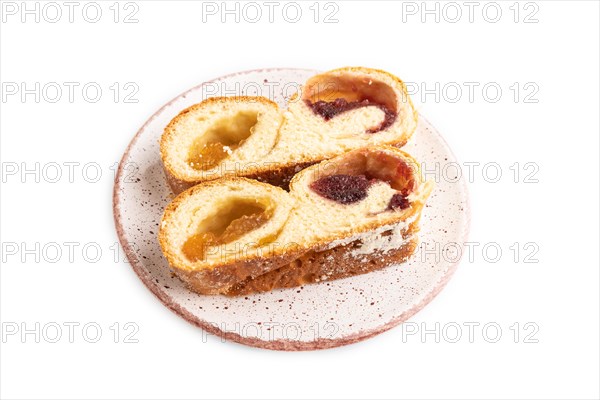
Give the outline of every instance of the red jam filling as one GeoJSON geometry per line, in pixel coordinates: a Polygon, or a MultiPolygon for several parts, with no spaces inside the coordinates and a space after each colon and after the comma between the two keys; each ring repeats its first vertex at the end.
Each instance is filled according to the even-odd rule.
{"type": "Polygon", "coordinates": [[[322,197],[344,205],[355,203],[363,200],[367,197],[370,186],[378,182],[385,182],[395,191],[387,206],[386,210],[391,211],[403,210],[411,206],[408,197],[417,187],[417,182],[414,175],[414,171],[410,164],[399,158],[381,151],[366,151],[357,153],[343,160],[337,164],[337,174],[322,177],[312,182],[309,186],[311,190],[322,197]]]}
{"type": "Polygon", "coordinates": [[[359,101],[352,101],[348,102],[345,98],[338,98],[331,102],[328,102],[320,100],[314,103],[309,100],[305,100],[307,106],[311,108],[315,114],[319,115],[327,121],[344,112],[368,106],[375,106],[381,109],[384,113],[384,118],[379,126],[367,130],[367,133],[376,133],[386,129],[396,121],[397,114],[383,104],[379,104],[368,99],[364,99],[359,101]]]}
{"type": "MultiPolygon", "coordinates": [[[[324,177],[313,182],[309,187],[316,193],[325,198],[345,205],[355,203],[364,199],[367,197],[369,187],[374,183],[382,181],[381,179],[373,178],[370,179],[364,175],[354,176],[353,175],[333,175],[324,177]]],[[[399,192],[392,196],[388,204],[387,209],[392,211],[403,210],[409,207],[410,204],[405,193],[399,192]]]]}
{"type": "Polygon", "coordinates": [[[388,205],[388,210],[396,211],[397,210],[403,210],[409,207],[409,202],[407,198],[404,194],[400,193],[397,193],[392,196],[388,205]]]}
{"type": "Polygon", "coordinates": [[[357,202],[366,198],[368,189],[372,182],[363,175],[356,176],[346,175],[331,175],[319,179],[313,182],[310,186],[311,189],[324,198],[335,201],[342,204],[349,204],[357,202]]]}

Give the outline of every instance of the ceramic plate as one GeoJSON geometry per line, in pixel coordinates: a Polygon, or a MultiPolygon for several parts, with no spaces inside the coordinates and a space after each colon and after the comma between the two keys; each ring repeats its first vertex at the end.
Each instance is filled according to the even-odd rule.
{"type": "Polygon", "coordinates": [[[183,109],[209,97],[221,95],[263,95],[285,107],[286,101],[316,71],[295,69],[265,69],[231,74],[200,85],[175,98],[152,116],[134,137],[122,158],[115,185],[113,202],[116,227],[120,241],[134,270],[147,287],[168,307],[190,322],[205,330],[230,340],[252,346],[281,350],[308,350],[335,347],[366,339],[400,324],[421,309],[442,289],[456,268],[460,255],[453,243],[465,242],[469,223],[468,197],[465,182],[446,173],[456,160],[443,138],[422,116],[413,138],[404,148],[432,172],[425,177],[436,181],[435,188],[423,211],[419,247],[408,262],[356,277],[236,298],[198,295],[188,290],[178,279],[173,277],[159,247],[157,232],[163,210],[173,196],[165,180],[160,161],[159,140],[165,126],[183,109]]]}

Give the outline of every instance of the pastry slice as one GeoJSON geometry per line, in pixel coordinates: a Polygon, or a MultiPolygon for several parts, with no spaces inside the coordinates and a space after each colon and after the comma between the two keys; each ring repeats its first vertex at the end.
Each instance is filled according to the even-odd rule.
{"type": "Polygon", "coordinates": [[[176,194],[200,182],[207,181],[226,176],[246,176],[252,174],[260,166],[260,162],[272,149],[275,144],[283,118],[280,110],[277,104],[263,97],[223,97],[211,98],[185,109],[174,118],[165,129],[160,141],[161,157],[168,182],[176,194]]]}
{"type": "Polygon", "coordinates": [[[174,272],[196,292],[206,294],[215,294],[224,292],[233,285],[250,276],[257,276],[291,261],[295,255],[274,244],[288,220],[295,205],[294,199],[283,189],[264,183],[244,178],[231,177],[207,182],[191,188],[177,196],[167,207],[162,218],[159,234],[159,239],[163,252],[174,272]]]}
{"type": "Polygon", "coordinates": [[[167,207],[162,220],[159,236],[162,249],[173,271],[196,292],[204,294],[225,294],[236,295],[335,279],[368,272],[405,259],[414,251],[421,211],[432,187],[431,183],[422,181],[418,165],[413,158],[395,147],[381,146],[356,150],[312,166],[298,173],[291,181],[289,193],[275,186],[243,178],[225,178],[200,184],[182,193],[167,207]]]}
{"type": "Polygon", "coordinates": [[[290,98],[287,110],[280,110],[275,103],[260,97],[224,97],[208,99],[183,111],[168,124],[161,139],[161,155],[168,181],[176,193],[201,182],[229,176],[249,177],[286,188],[292,176],[305,167],[352,150],[372,145],[404,145],[416,128],[417,116],[403,82],[389,73],[373,69],[347,67],[320,74],[310,78],[300,90],[290,98]]]}

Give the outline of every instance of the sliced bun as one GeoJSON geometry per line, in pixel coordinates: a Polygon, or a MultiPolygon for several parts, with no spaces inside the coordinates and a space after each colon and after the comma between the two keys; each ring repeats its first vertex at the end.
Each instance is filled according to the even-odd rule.
{"type": "Polygon", "coordinates": [[[276,238],[289,218],[291,211],[295,204],[289,194],[282,189],[274,186],[243,178],[227,178],[220,180],[210,181],[187,190],[179,195],[169,204],[164,213],[159,232],[159,240],[164,254],[178,276],[190,285],[196,292],[210,294],[219,293],[233,284],[250,275],[258,275],[270,269],[268,263],[274,263],[278,266],[285,261],[277,258],[272,248],[271,239],[276,238]]]}
{"type": "Polygon", "coordinates": [[[246,176],[256,172],[260,161],[273,149],[283,117],[277,104],[263,97],[241,97],[211,98],[184,110],[172,120],[166,128],[161,138],[161,157],[168,181],[173,190],[178,193],[200,182],[212,180],[225,176],[246,176]]]}
{"type": "Polygon", "coordinates": [[[201,182],[229,176],[249,177],[286,188],[290,178],[302,168],[352,150],[371,145],[404,145],[417,127],[417,116],[404,85],[398,78],[384,71],[358,67],[347,67],[317,75],[309,79],[300,91],[291,97],[286,111],[280,110],[276,104],[265,98],[257,97],[222,97],[208,99],[181,112],[167,126],[161,139],[161,155],[169,183],[176,193],[201,182]]]}
{"type": "Polygon", "coordinates": [[[237,294],[339,278],[380,268],[393,260],[400,261],[412,254],[421,211],[432,187],[431,183],[422,181],[418,165],[413,158],[395,147],[381,146],[360,149],[312,166],[298,173],[291,181],[289,193],[277,187],[245,178],[225,178],[200,184],[182,193],[167,207],[162,220],[159,237],[163,252],[175,273],[195,291],[206,294],[237,294]]]}

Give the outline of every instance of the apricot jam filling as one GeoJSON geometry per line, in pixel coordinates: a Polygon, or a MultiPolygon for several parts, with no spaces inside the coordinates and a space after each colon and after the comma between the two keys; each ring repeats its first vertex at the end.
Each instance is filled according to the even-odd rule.
{"type": "Polygon", "coordinates": [[[310,189],[322,197],[344,205],[355,203],[365,199],[368,195],[369,187],[378,182],[384,182],[389,184],[396,192],[390,200],[387,209],[393,211],[407,209],[410,204],[407,198],[410,193],[416,188],[416,184],[411,166],[401,159],[382,152],[372,152],[355,154],[338,166],[335,174],[319,178],[310,184],[310,189]]]}
{"type": "Polygon", "coordinates": [[[189,237],[182,246],[182,251],[187,258],[193,262],[205,259],[207,248],[225,244],[232,242],[240,238],[244,235],[259,228],[268,222],[273,217],[274,207],[267,202],[261,204],[249,199],[237,199],[232,200],[215,215],[208,218],[200,224],[199,232],[189,237]]]}
{"type": "Polygon", "coordinates": [[[195,140],[190,148],[188,155],[187,162],[193,169],[201,171],[209,170],[217,166],[230,155],[235,150],[241,146],[251,135],[254,127],[258,121],[258,112],[242,111],[231,117],[223,118],[217,121],[200,137],[195,140]]]}
{"type": "Polygon", "coordinates": [[[384,118],[379,125],[368,130],[367,133],[376,133],[386,129],[394,123],[398,114],[396,93],[388,84],[366,77],[321,75],[308,80],[303,98],[306,105],[311,108],[313,112],[327,121],[345,112],[363,107],[372,106],[378,107],[384,114],[384,118]]]}

